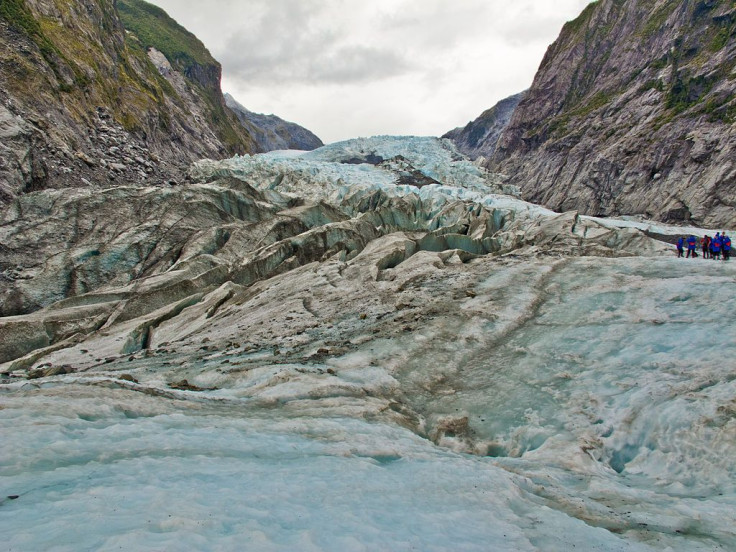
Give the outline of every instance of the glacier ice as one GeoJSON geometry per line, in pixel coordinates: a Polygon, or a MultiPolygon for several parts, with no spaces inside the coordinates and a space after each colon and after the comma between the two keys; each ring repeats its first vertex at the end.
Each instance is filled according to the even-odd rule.
{"type": "MultiPolygon", "coordinates": [[[[107,198],[164,215],[171,235],[182,234],[176,257],[154,270],[155,247],[142,277],[131,280],[121,276],[33,313],[0,318],[0,336],[40,340],[30,351],[11,351],[1,368],[0,529],[10,550],[566,550],[728,550],[736,548],[736,371],[733,314],[736,308],[736,269],[734,264],[676,259],[665,244],[649,239],[640,230],[674,236],[683,229],[641,221],[559,215],[502,193],[502,185],[436,139],[380,137],[332,145],[309,153],[281,153],[199,163],[191,172],[204,182],[169,190],[114,190],[107,198]],[[421,186],[396,184],[404,172],[421,186]],[[158,198],[167,206],[160,212],[148,204],[158,198]]],[[[54,214],[64,199],[51,192],[34,202],[32,195],[4,220],[7,236],[33,210],[54,214]]],[[[153,219],[143,235],[121,220],[119,242],[128,259],[152,236],[153,219]]],[[[72,255],[78,266],[91,271],[89,259],[111,270],[87,243],[72,255]]],[[[88,200],[80,194],[68,200],[72,206],[88,200]]]]}
{"type": "Polygon", "coordinates": [[[580,541],[604,547],[613,540],[626,550],[642,549],[549,508],[541,508],[514,483],[512,476],[481,458],[464,456],[430,447],[410,431],[353,419],[286,418],[249,415],[236,409],[186,408],[122,391],[80,389],[71,397],[48,390],[20,396],[2,411],[3,422],[12,425],[5,437],[18,446],[13,461],[4,446],[3,469],[18,499],[2,503],[5,544],[12,550],[146,549],[291,550],[461,549],[486,551],[489,545],[508,550],[561,549],[580,541]]]}
{"type": "Polygon", "coordinates": [[[200,161],[193,166],[190,172],[193,178],[204,180],[216,177],[233,176],[244,180],[260,189],[275,190],[315,200],[326,200],[336,205],[378,190],[391,196],[415,195],[424,201],[433,201],[441,205],[454,200],[473,201],[489,207],[504,208],[535,214],[552,214],[549,210],[505,194],[499,177],[481,169],[457,152],[451,142],[436,138],[383,136],[350,140],[333,144],[308,152],[301,153],[276,151],[261,155],[239,156],[223,161],[200,161]],[[392,166],[382,167],[378,160],[387,161],[396,158],[405,159],[421,174],[437,182],[420,186],[401,184],[398,177],[401,171],[392,166]]]}

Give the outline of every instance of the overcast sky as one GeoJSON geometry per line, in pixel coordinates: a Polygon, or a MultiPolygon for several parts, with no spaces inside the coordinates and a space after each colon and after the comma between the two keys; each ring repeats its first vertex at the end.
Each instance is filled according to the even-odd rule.
{"type": "Polygon", "coordinates": [[[199,38],[223,67],[223,89],[252,111],[275,114],[312,130],[326,143],[355,137],[381,134],[437,136],[466,123],[503,98],[528,88],[547,48],[556,38],[564,22],[575,18],[590,0],[207,0],[151,0],[199,38]]]}

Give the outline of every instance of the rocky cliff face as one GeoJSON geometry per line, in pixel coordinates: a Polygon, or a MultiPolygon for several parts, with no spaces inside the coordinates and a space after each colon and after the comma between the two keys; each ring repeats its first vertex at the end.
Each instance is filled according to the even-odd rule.
{"type": "Polygon", "coordinates": [[[445,134],[442,138],[447,138],[454,142],[459,151],[474,160],[482,157],[484,161],[493,157],[499,138],[508,125],[516,107],[524,96],[524,92],[503,99],[493,107],[485,111],[476,119],[470,122],[464,127],[459,127],[445,134]]]}
{"type": "Polygon", "coordinates": [[[235,113],[242,124],[250,130],[261,152],[289,149],[310,151],[325,145],[317,136],[307,129],[297,124],[286,121],[274,115],[267,115],[251,112],[234,99],[231,95],[226,93],[225,97],[226,105],[235,113]]]}
{"type": "Polygon", "coordinates": [[[736,221],[736,166],[734,162],[736,151],[736,74],[733,69],[736,56],[736,10],[732,1],[705,0],[689,2],[674,0],[602,0],[589,5],[577,19],[565,25],[557,41],[549,48],[529,92],[518,106],[489,166],[508,175],[511,182],[520,186],[526,198],[558,210],[574,209],[600,215],[644,215],[662,220],[681,221],[689,220],[706,225],[728,225],[736,221]]]}
{"type": "Polygon", "coordinates": [[[139,0],[80,0],[6,0],[0,6],[0,130],[0,202],[6,203],[19,194],[37,189],[95,185],[108,186],[114,181],[157,183],[175,177],[194,160],[204,157],[222,157],[256,150],[254,141],[225,105],[219,85],[220,67],[199,41],[158,9],[139,0]]]}

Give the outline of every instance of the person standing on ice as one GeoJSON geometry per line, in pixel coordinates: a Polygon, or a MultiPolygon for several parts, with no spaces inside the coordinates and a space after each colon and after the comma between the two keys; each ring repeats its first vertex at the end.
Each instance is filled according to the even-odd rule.
{"type": "Polygon", "coordinates": [[[684,237],[680,236],[677,242],[677,254],[678,258],[683,256],[684,237]]]}
{"type": "Polygon", "coordinates": [[[716,233],[715,237],[713,238],[712,245],[712,254],[713,252],[712,258],[716,260],[720,260],[721,250],[721,240],[720,233],[716,233]]]}
{"type": "Polygon", "coordinates": [[[710,236],[706,235],[705,234],[701,241],[703,258],[705,259],[709,258],[710,252],[710,246],[711,240],[710,236]]]}
{"type": "Polygon", "coordinates": [[[688,250],[686,257],[688,258],[692,256],[693,258],[697,256],[696,253],[696,248],[697,240],[694,235],[690,235],[687,240],[687,244],[688,250]]]}
{"type": "Polygon", "coordinates": [[[731,244],[731,238],[724,233],[723,232],[721,239],[721,245],[723,253],[723,261],[729,260],[730,256],[731,244]]]}

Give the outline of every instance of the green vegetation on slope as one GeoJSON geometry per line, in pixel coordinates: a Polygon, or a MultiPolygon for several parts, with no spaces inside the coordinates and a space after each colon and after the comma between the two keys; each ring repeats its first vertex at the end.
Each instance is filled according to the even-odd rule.
{"type": "Polygon", "coordinates": [[[117,5],[119,14],[125,28],[133,34],[137,40],[137,46],[145,49],[154,48],[164,54],[175,69],[187,76],[195,87],[199,90],[209,109],[210,122],[218,131],[218,135],[231,152],[243,153],[245,149],[253,146],[253,141],[246,131],[237,121],[234,115],[226,111],[219,85],[220,66],[199,39],[180,25],[161,9],[142,0],[118,0],[117,5]]]}
{"type": "Polygon", "coordinates": [[[666,104],[667,108],[674,110],[675,113],[680,113],[692,106],[700,102],[711,89],[715,83],[713,80],[701,75],[691,78],[683,79],[677,76],[668,93],[666,104]]]}
{"type": "Polygon", "coordinates": [[[19,30],[23,31],[30,36],[37,38],[44,39],[40,26],[25,5],[24,0],[4,0],[0,5],[0,16],[4,19],[12,26],[19,30]]]}
{"type": "Polygon", "coordinates": [[[87,84],[85,77],[75,64],[69,62],[69,61],[43,31],[42,27],[25,4],[24,0],[1,0],[0,5],[0,17],[6,20],[11,27],[27,36],[35,43],[44,59],[52,69],[59,83],[59,89],[64,92],[68,92],[73,88],[66,83],[61,74],[59,64],[62,60],[68,64],[75,76],[75,83],[79,85],[87,84]]]}
{"type": "Polygon", "coordinates": [[[119,0],[117,3],[118,11],[125,28],[135,34],[145,48],[152,47],[162,52],[174,67],[187,75],[196,65],[203,66],[220,66],[198,38],[180,25],[160,8],[141,0],[119,0]]]}
{"type": "Polygon", "coordinates": [[[44,59],[53,66],[55,65],[53,58],[55,54],[59,56],[59,51],[48,39],[43,32],[40,25],[26,6],[24,0],[3,0],[0,4],[0,16],[8,22],[15,29],[26,34],[37,44],[44,59]]]}
{"type": "Polygon", "coordinates": [[[574,35],[582,28],[588,24],[597,6],[598,2],[594,1],[584,8],[584,9],[578,17],[564,24],[561,35],[569,36],[574,35]]]}
{"type": "Polygon", "coordinates": [[[660,31],[674,11],[682,4],[681,0],[667,0],[656,9],[647,20],[641,32],[643,37],[649,37],[660,31]]]}
{"type": "MultiPolygon", "coordinates": [[[[628,76],[629,84],[639,81],[637,89],[642,93],[653,89],[661,93],[661,110],[656,120],[657,128],[687,111],[692,115],[707,114],[709,121],[733,122],[736,105],[732,97],[717,92],[718,83],[731,77],[732,63],[728,57],[714,67],[714,55],[731,46],[736,35],[736,15],[732,10],[725,13],[717,11],[728,2],[718,1],[684,3],[679,0],[640,0],[638,6],[650,15],[641,21],[635,34],[644,48],[649,48],[670,21],[680,25],[680,31],[667,52],[644,66],[637,68],[628,76]],[[663,81],[660,71],[670,66],[670,78],[663,81]]],[[[565,135],[572,119],[582,119],[610,103],[622,90],[620,83],[615,90],[601,88],[599,79],[604,73],[612,48],[607,42],[614,23],[622,19],[616,12],[626,4],[620,0],[611,0],[607,3],[591,2],[577,18],[565,25],[558,41],[568,49],[581,46],[582,59],[572,75],[570,85],[558,113],[548,121],[546,135],[555,138],[565,135]],[[610,8],[605,12],[597,12],[602,7],[610,8]]]]}
{"type": "Polygon", "coordinates": [[[692,34],[684,33],[675,42],[670,52],[668,62],[672,63],[672,75],[665,96],[665,106],[669,112],[663,116],[668,120],[694,107],[693,114],[706,113],[711,121],[733,122],[734,108],[732,97],[721,93],[711,94],[719,83],[729,78],[732,71],[732,63],[729,57],[719,58],[713,56],[731,43],[736,35],[736,16],[732,11],[720,16],[712,16],[713,11],[719,4],[701,2],[691,7],[687,13],[689,21],[705,23],[702,34],[692,34]],[[714,59],[720,59],[719,63],[713,64],[714,59]]]}

